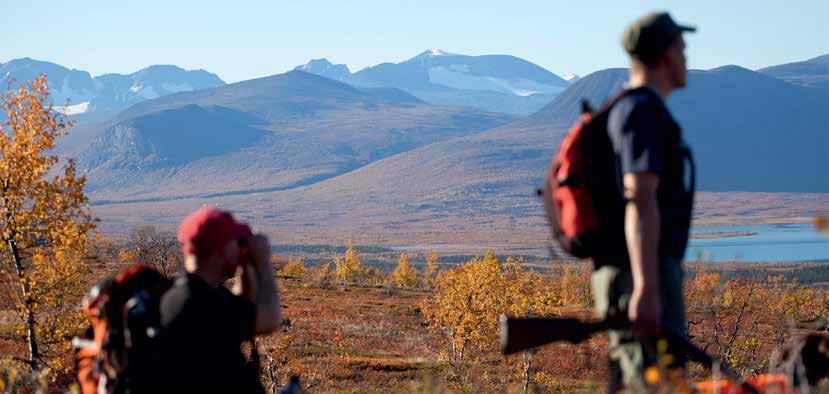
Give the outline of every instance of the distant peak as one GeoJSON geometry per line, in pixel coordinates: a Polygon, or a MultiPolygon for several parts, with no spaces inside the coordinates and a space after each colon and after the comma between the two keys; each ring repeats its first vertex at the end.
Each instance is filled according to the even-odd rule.
{"type": "Polygon", "coordinates": [[[186,78],[192,81],[198,80],[200,85],[207,84],[202,87],[210,87],[226,84],[218,76],[208,71],[202,69],[188,70],[180,66],[167,64],[165,65],[152,65],[128,75],[135,80],[144,80],[145,82],[149,80],[164,81],[181,78],[186,78]]]}
{"type": "Polygon", "coordinates": [[[571,83],[573,83],[577,81],[581,78],[579,75],[575,74],[569,74],[564,76],[561,78],[571,83]]]}
{"type": "Polygon", "coordinates": [[[440,49],[429,49],[425,51],[414,57],[413,59],[416,59],[428,57],[449,56],[459,56],[459,55],[452,53],[447,52],[440,49]]]}
{"type": "Polygon", "coordinates": [[[351,73],[347,66],[344,64],[333,64],[325,58],[318,59],[313,59],[304,65],[296,66],[294,70],[310,73],[337,80],[341,80],[348,77],[351,73]]]}
{"type": "Polygon", "coordinates": [[[754,72],[744,67],[732,64],[728,64],[730,65],[725,65],[708,70],[704,71],[715,72],[738,73],[754,73],[754,72]]]}
{"type": "Polygon", "coordinates": [[[317,64],[322,65],[334,65],[326,58],[321,58],[319,59],[313,59],[308,62],[308,65],[313,65],[317,64]]]}
{"type": "Polygon", "coordinates": [[[140,70],[137,72],[159,71],[185,71],[184,69],[178,66],[174,65],[151,65],[140,70]]]}
{"type": "Polygon", "coordinates": [[[21,64],[26,65],[34,64],[37,65],[49,65],[58,66],[63,68],[67,68],[52,62],[41,60],[34,59],[29,57],[24,57],[22,58],[12,59],[4,64],[13,65],[17,65],[21,64]]]}

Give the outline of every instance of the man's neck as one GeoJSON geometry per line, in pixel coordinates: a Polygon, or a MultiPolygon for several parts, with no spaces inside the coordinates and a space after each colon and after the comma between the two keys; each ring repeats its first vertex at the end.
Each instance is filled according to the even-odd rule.
{"type": "Polygon", "coordinates": [[[652,73],[644,70],[634,71],[632,69],[628,86],[630,88],[649,87],[655,91],[663,100],[666,100],[673,89],[672,85],[666,78],[662,77],[656,73],[652,73]]]}
{"type": "Polygon", "coordinates": [[[197,275],[201,278],[212,288],[218,288],[224,281],[225,279],[219,271],[207,269],[207,267],[212,267],[216,264],[210,264],[207,262],[200,262],[197,256],[191,255],[185,256],[184,268],[187,273],[197,275]]]}

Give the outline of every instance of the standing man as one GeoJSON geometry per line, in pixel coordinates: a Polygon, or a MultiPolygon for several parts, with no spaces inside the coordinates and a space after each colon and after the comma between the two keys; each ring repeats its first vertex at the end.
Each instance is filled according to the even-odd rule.
{"type": "MultiPolygon", "coordinates": [[[[631,58],[630,80],[622,98],[610,110],[607,127],[619,164],[625,201],[625,221],[624,230],[628,255],[618,261],[598,261],[592,279],[594,297],[597,313],[603,317],[627,315],[633,325],[633,330],[611,331],[609,340],[610,376],[609,390],[614,393],[624,387],[637,392],[645,388],[644,371],[657,364],[659,353],[657,343],[660,332],[667,329],[685,336],[685,314],[683,298],[681,260],[684,256],[688,238],[693,200],[693,178],[690,152],[682,140],[680,127],[664,104],[670,93],[685,86],[687,73],[682,32],[694,32],[695,28],[677,25],[667,13],[653,13],[637,19],[622,34],[622,45],[631,58]],[[691,184],[686,186],[685,178],[690,174],[691,184]]],[[[681,370],[685,360],[669,346],[667,350],[669,366],[681,370]]]]}
{"type": "Polygon", "coordinates": [[[240,349],[244,342],[253,340],[254,335],[268,334],[279,329],[281,324],[279,295],[270,258],[271,250],[267,238],[259,234],[252,234],[250,227],[235,220],[230,213],[207,207],[193,212],[180,225],[178,236],[185,258],[184,263],[185,272],[177,278],[172,288],[163,295],[160,308],[165,358],[162,383],[173,392],[263,392],[257,368],[251,367],[240,349]],[[234,276],[233,290],[225,289],[224,282],[234,276]]]}

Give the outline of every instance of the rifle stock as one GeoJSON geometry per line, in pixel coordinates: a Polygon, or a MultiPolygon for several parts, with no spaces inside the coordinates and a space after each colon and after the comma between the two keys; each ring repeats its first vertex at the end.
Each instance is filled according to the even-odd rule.
{"type": "MultiPolygon", "coordinates": [[[[630,322],[625,320],[582,320],[574,318],[515,318],[502,315],[500,319],[500,333],[502,354],[507,355],[519,352],[553,342],[565,341],[574,344],[582,342],[591,336],[605,330],[630,328],[630,322]]],[[[737,382],[741,382],[744,389],[750,393],[758,393],[754,387],[747,383],[725,363],[715,359],[688,340],[685,336],[670,328],[663,326],[661,335],[689,359],[711,368],[718,364],[722,374],[737,382]]]]}

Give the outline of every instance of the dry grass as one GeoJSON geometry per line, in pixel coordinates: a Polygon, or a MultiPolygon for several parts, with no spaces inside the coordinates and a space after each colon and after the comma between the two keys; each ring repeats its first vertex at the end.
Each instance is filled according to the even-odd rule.
{"type": "MultiPolygon", "coordinates": [[[[291,322],[283,333],[260,340],[260,349],[266,352],[269,344],[290,338],[290,344],[284,352],[286,362],[278,367],[280,384],[291,374],[300,374],[304,385],[317,392],[441,392],[445,391],[496,392],[520,390],[516,368],[520,357],[502,358],[494,348],[487,354],[477,355],[474,363],[451,366],[442,355],[446,345],[442,336],[430,334],[420,313],[420,306],[431,293],[427,291],[400,289],[390,294],[381,287],[357,287],[320,289],[298,279],[288,279],[281,282],[285,318],[291,322]]],[[[604,338],[597,338],[583,345],[553,345],[539,350],[535,359],[537,367],[548,375],[547,386],[538,386],[546,391],[586,389],[600,383],[604,375],[604,338]]],[[[574,312],[584,312],[584,308],[575,308],[574,312]]]]}

